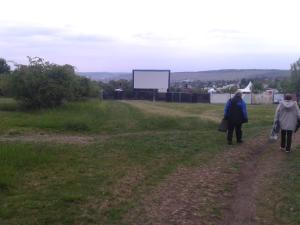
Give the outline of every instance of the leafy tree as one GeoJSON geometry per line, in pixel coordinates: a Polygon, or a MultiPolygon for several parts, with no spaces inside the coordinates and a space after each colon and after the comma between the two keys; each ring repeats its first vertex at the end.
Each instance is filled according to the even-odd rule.
{"type": "Polygon", "coordinates": [[[240,82],[240,88],[245,88],[248,84],[250,80],[246,79],[247,78],[242,78],[240,82]]]}
{"type": "Polygon", "coordinates": [[[294,88],[293,86],[290,78],[286,78],[286,79],[281,80],[280,85],[280,89],[278,89],[282,92],[294,92],[294,88]]]}
{"type": "Polygon", "coordinates": [[[2,74],[0,77],[0,96],[12,97],[13,96],[12,92],[14,89],[13,85],[11,81],[12,81],[12,77],[11,74],[2,74]]]}
{"type": "Polygon", "coordinates": [[[9,73],[10,71],[10,67],[7,63],[5,59],[1,58],[0,59],[0,74],[9,73]]]}
{"type": "Polygon", "coordinates": [[[100,87],[96,81],[92,81],[89,79],[85,77],[81,76],[76,76],[73,83],[72,87],[73,91],[72,92],[72,96],[69,97],[70,100],[76,100],[89,97],[99,97],[100,95],[100,87]]]}
{"type": "Polygon", "coordinates": [[[290,68],[291,74],[291,88],[293,91],[300,92],[300,60],[299,58],[296,62],[291,65],[291,70],[290,68]]]}
{"type": "Polygon", "coordinates": [[[101,88],[100,87],[100,86],[97,81],[91,81],[90,79],[89,86],[90,86],[89,89],[89,97],[103,97],[101,96],[100,96],[102,92],[101,88]]]}
{"type": "Polygon", "coordinates": [[[124,95],[127,97],[133,97],[134,93],[133,91],[132,80],[129,81],[124,79],[119,79],[121,80],[112,80],[107,83],[103,82],[99,82],[100,87],[104,90],[103,91],[104,98],[113,98],[115,93],[115,89],[121,89],[124,91],[124,95]]]}
{"type": "Polygon", "coordinates": [[[280,82],[281,84],[281,79],[276,78],[276,79],[270,81],[270,82],[268,86],[270,88],[276,89],[279,90],[281,89],[280,82]]]}
{"type": "Polygon", "coordinates": [[[233,86],[226,88],[221,91],[224,93],[235,93],[236,92],[238,88],[236,86],[233,86]]]}
{"type": "Polygon", "coordinates": [[[263,83],[262,82],[258,80],[254,80],[253,83],[253,89],[252,89],[254,93],[262,92],[264,90],[263,83]]]}
{"type": "Polygon", "coordinates": [[[68,100],[76,100],[85,97],[89,97],[91,88],[91,82],[89,79],[77,76],[75,73],[74,67],[70,65],[62,65],[52,64],[39,57],[32,58],[28,57],[29,61],[29,65],[20,65],[13,71],[11,83],[13,87],[13,96],[27,107],[32,108],[43,108],[59,106],[64,102],[68,100]]]}

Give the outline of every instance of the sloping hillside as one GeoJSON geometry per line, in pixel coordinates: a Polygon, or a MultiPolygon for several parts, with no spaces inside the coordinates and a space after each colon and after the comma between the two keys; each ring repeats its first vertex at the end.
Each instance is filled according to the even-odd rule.
{"type": "Polygon", "coordinates": [[[204,80],[202,81],[209,80],[233,80],[245,78],[266,77],[277,77],[288,76],[290,71],[286,70],[264,70],[248,69],[246,70],[213,70],[209,71],[189,72],[178,72],[172,73],[172,80],[174,81],[187,80],[185,79],[192,80],[204,80]]]}
{"type": "MultiPolygon", "coordinates": [[[[288,76],[289,74],[289,70],[262,69],[245,69],[241,70],[235,69],[231,69],[227,70],[212,70],[208,71],[188,72],[177,72],[171,73],[171,81],[194,80],[200,80],[204,81],[213,80],[233,80],[245,78],[266,77],[266,78],[288,76]]],[[[128,80],[132,79],[132,73],[120,73],[98,72],[80,72],[79,74],[90,78],[96,80],[101,80],[105,81],[122,79],[126,79],[128,80]]]]}

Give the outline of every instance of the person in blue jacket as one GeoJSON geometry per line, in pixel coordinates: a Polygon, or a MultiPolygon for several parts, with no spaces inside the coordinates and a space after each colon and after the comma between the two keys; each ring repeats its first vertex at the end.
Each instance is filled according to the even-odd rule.
{"type": "Polygon", "coordinates": [[[242,98],[242,93],[238,91],[239,92],[236,92],[233,98],[229,99],[225,107],[224,112],[224,119],[228,121],[228,125],[227,138],[228,144],[231,145],[232,143],[233,133],[235,129],[237,143],[241,143],[243,142],[242,137],[242,124],[248,122],[248,117],[246,104],[244,100],[242,98]]]}

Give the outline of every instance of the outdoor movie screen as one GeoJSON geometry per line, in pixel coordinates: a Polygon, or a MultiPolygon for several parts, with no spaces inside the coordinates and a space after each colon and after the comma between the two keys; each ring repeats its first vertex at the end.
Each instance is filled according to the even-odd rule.
{"type": "Polygon", "coordinates": [[[133,83],[134,89],[157,89],[159,93],[160,92],[167,92],[168,89],[170,84],[170,70],[133,70],[133,83]]]}

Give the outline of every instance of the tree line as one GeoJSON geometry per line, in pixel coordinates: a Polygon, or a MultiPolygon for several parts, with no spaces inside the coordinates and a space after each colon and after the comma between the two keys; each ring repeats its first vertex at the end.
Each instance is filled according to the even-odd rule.
{"type": "MultiPolygon", "coordinates": [[[[106,83],[102,82],[93,81],[85,77],[77,75],[73,66],[68,64],[64,65],[58,65],[44,60],[44,59],[37,57],[32,58],[28,57],[28,65],[17,64],[13,71],[4,59],[0,58],[0,96],[13,97],[23,105],[28,108],[46,108],[59,106],[68,101],[75,101],[93,97],[98,97],[102,96],[107,99],[115,97],[115,90],[119,88],[123,90],[124,95],[130,98],[134,96],[132,81],[124,80],[112,80],[106,83]]],[[[300,59],[291,64],[290,72],[290,76],[282,79],[277,78],[269,81],[268,87],[277,89],[283,92],[300,92],[300,59]]],[[[252,80],[254,87],[254,91],[258,92],[263,90],[263,81],[257,79],[252,80]]],[[[193,88],[202,93],[203,89],[202,84],[197,84],[193,88]]],[[[240,83],[243,87],[250,81],[246,79],[242,79],[240,83]]],[[[181,89],[176,86],[171,87],[171,91],[175,91],[181,89]]]]}
{"type": "Polygon", "coordinates": [[[64,65],[58,65],[44,60],[44,59],[37,57],[32,58],[28,57],[28,65],[17,64],[15,65],[16,69],[12,70],[4,58],[0,58],[0,95],[14,98],[24,106],[27,108],[47,108],[59,106],[68,101],[74,101],[92,97],[100,97],[101,86],[95,81],[93,81],[85,77],[77,75],[73,66],[68,64],[64,65]]]}

